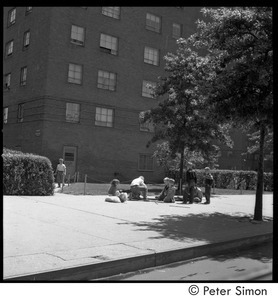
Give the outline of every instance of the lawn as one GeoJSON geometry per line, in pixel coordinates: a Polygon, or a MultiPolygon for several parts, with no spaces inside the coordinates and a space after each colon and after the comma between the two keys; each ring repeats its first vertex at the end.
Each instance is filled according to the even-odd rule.
{"type": "MultiPolygon", "coordinates": [[[[63,193],[68,194],[79,195],[83,195],[84,193],[84,188],[85,190],[85,194],[88,195],[107,195],[107,192],[110,186],[110,184],[88,183],[87,182],[86,187],[84,187],[84,183],[73,183],[69,185],[66,184],[63,189],[63,193]]],[[[222,189],[214,188],[216,189],[212,189],[212,194],[219,195],[237,195],[241,194],[241,190],[226,189],[222,189]]],[[[160,192],[163,188],[163,184],[149,184],[148,187],[148,194],[151,196],[159,194],[160,192]]],[[[119,189],[127,190],[131,188],[130,187],[129,184],[120,184],[119,189]]],[[[255,190],[242,190],[242,194],[246,195],[247,194],[255,194],[255,190]]],[[[204,187],[201,187],[201,188],[204,193],[204,187]]],[[[273,192],[264,192],[268,194],[273,192]]],[[[60,192],[62,192],[61,189],[60,192]]]]}

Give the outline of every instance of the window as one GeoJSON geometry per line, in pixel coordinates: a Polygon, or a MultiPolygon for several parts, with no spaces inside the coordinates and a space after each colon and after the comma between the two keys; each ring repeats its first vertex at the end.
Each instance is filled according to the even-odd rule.
{"type": "Polygon", "coordinates": [[[7,41],[6,48],[6,56],[9,56],[13,54],[13,49],[14,41],[12,40],[8,42],[7,41]]]}
{"type": "Polygon", "coordinates": [[[16,8],[13,9],[8,12],[8,27],[14,24],[16,20],[16,8]]]}
{"type": "Polygon", "coordinates": [[[112,127],[113,125],[113,109],[104,108],[98,107],[96,107],[95,125],[100,126],[108,127],[112,127]]]}
{"type": "Polygon", "coordinates": [[[153,123],[146,121],[148,122],[140,122],[140,131],[149,132],[154,132],[154,128],[153,123]]]}
{"type": "Polygon", "coordinates": [[[21,67],[20,78],[20,84],[21,86],[25,86],[26,85],[27,75],[27,67],[23,67],[22,69],[21,67]]]}
{"type": "Polygon", "coordinates": [[[104,51],[114,55],[117,55],[118,51],[118,38],[110,36],[111,35],[101,34],[100,39],[100,48],[104,51]]]}
{"type": "Polygon", "coordinates": [[[144,54],[144,62],[148,63],[149,64],[158,65],[159,63],[159,51],[156,49],[148,47],[145,47],[144,54]]]}
{"type": "Polygon", "coordinates": [[[139,154],[139,170],[149,171],[153,171],[153,158],[151,154],[139,154]]]}
{"type": "Polygon", "coordinates": [[[25,13],[26,15],[32,12],[32,7],[26,7],[26,12],[25,13]]]}
{"type": "Polygon", "coordinates": [[[23,49],[29,48],[28,47],[30,43],[30,31],[26,31],[24,34],[23,43],[23,49]]]}
{"type": "Polygon", "coordinates": [[[23,122],[24,108],[24,104],[19,104],[18,106],[18,110],[17,121],[19,122],[23,122]]]}
{"type": "Polygon", "coordinates": [[[108,72],[100,70],[98,72],[98,81],[97,86],[98,88],[107,89],[113,91],[115,91],[116,87],[116,75],[117,74],[108,72]]]}
{"type": "Polygon", "coordinates": [[[83,27],[75,26],[77,25],[72,25],[71,30],[71,42],[80,45],[84,45],[85,31],[83,27]]]}
{"type": "Polygon", "coordinates": [[[6,124],[7,124],[8,120],[8,107],[4,107],[3,110],[3,123],[6,124]]]}
{"type": "Polygon", "coordinates": [[[155,82],[147,81],[143,80],[142,89],[142,96],[144,97],[153,98],[155,97],[151,94],[153,93],[151,86],[157,85],[156,84],[155,82]]]}
{"type": "Polygon", "coordinates": [[[80,120],[80,104],[74,103],[66,103],[66,121],[69,122],[78,123],[80,120]]]}
{"type": "Polygon", "coordinates": [[[79,65],[70,63],[69,65],[68,74],[68,82],[77,84],[81,84],[82,82],[82,65],[79,65]]]}
{"type": "Polygon", "coordinates": [[[10,89],[11,77],[11,73],[7,73],[9,74],[5,74],[4,77],[4,88],[6,89],[10,89]]]}
{"type": "Polygon", "coordinates": [[[182,25],[177,23],[173,23],[172,32],[172,37],[176,39],[180,38],[182,33],[182,25]]]}
{"type": "Polygon", "coordinates": [[[161,27],[161,21],[160,17],[154,15],[149,13],[147,13],[146,16],[146,29],[160,33],[161,27]]]}
{"type": "Polygon", "coordinates": [[[102,14],[103,14],[110,17],[117,19],[121,18],[120,17],[120,7],[102,7],[102,14]]]}

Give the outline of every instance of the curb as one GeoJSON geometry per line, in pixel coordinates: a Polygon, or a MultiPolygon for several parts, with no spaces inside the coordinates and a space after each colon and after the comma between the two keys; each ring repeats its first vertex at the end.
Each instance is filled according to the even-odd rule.
{"type": "Polygon", "coordinates": [[[155,267],[171,263],[195,258],[203,256],[218,254],[222,252],[254,245],[273,240],[273,233],[269,233],[265,234],[222,242],[209,244],[187,248],[183,248],[154,253],[150,254],[142,255],[104,262],[78,266],[62,269],[32,274],[27,274],[15,277],[11,276],[4,278],[4,281],[77,281],[100,280],[103,278],[124,273],[135,271],[142,269],[155,267]]]}

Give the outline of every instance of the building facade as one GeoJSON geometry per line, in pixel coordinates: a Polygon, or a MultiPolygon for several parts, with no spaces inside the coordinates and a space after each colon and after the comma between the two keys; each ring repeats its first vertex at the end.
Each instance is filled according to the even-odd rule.
{"type": "Polygon", "coordinates": [[[168,52],[175,52],[177,38],[190,36],[196,29],[195,21],[201,17],[200,7],[4,7],[3,58],[4,62],[3,143],[5,147],[30,153],[34,153],[48,157],[55,168],[59,158],[63,157],[67,166],[68,174],[72,177],[78,171],[81,177],[87,174],[88,181],[107,182],[116,176],[122,181],[128,181],[139,175],[145,176],[147,182],[158,182],[164,177],[163,170],[158,167],[152,156],[155,146],[145,147],[152,135],[152,128],[139,123],[139,113],[156,105],[158,101],[153,98],[150,92],[149,84],[155,84],[160,76],[164,74],[164,65],[163,56],[168,52]]]}

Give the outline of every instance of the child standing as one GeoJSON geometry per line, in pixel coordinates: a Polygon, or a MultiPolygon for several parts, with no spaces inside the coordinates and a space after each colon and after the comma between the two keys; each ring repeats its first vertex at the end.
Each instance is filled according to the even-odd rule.
{"type": "Polygon", "coordinates": [[[58,187],[60,187],[61,183],[64,187],[64,179],[66,175],[66,167],[64,163],[63,164],[63,160],[61,157],[59,160],[59,164],[57,166],[56,171],[58,187]]]}
{"type": "Polygon", "coordinates": [[[163,180],[165,185],[163,189],[160,194],[156,197],[158,200],[162,200],[166,197],[169,186],[169,178],[167,177],[166,176],[163,180]]]}
{"type": "Polygon", "coordinates": [[[211,189],[213,182],[213,177],[211,173],[210,174],[210,169],[211,168],[207,167],[205,169],[205,194],[206,202],[203,204],[210,204],[211,189]]]}
{"type": "Polygon", "coordinates": [[[168,188],[166,194],[166,195],[163,200],[166,203],[173,203],[175,202],[174,198],[176,189],[175,190],[174,183],[175,185],[175,180],[171,178],[169,178],[168,181],[168,188]]]}

